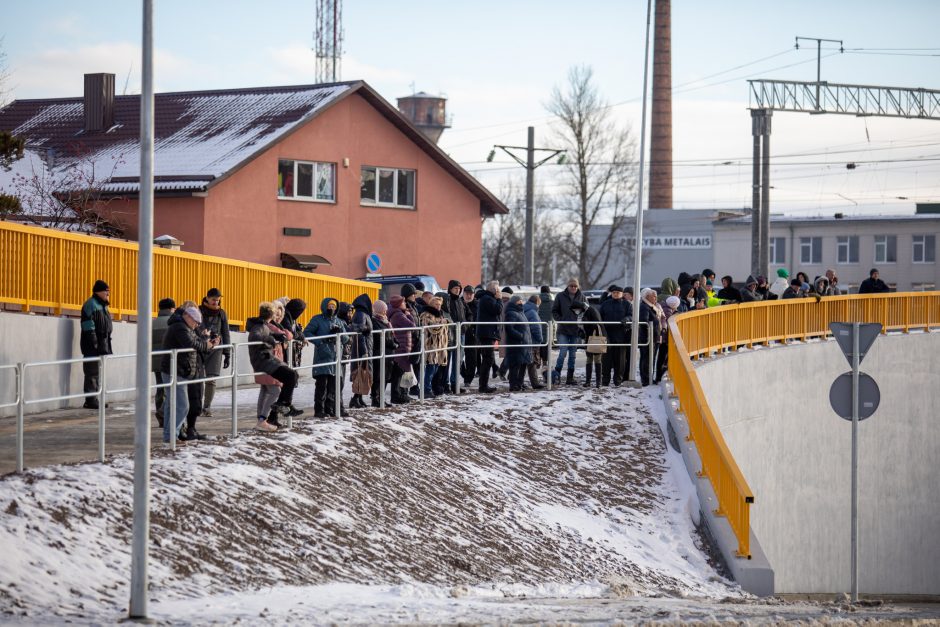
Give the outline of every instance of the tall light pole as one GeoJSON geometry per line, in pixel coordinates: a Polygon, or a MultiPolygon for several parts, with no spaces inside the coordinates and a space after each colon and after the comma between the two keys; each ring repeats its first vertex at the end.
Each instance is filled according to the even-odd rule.
{"type": "Polygon", "coordinates": [[[149,489],[150,473],[150,415],[152,323],[153,199],[153,150],[154,138],[153,51],[153,0],[143,0],[142,39],[142,87],[140,99],[140,166],[139,189],[139,232],[137,300],[136,382],[133,512],[131,559],[131,583],[129,613],[130,619],[147,619],[148,609],[149,489]]]}
{"type": "MultiPolygon", "coordinates": [[[[643,244],[643,204],[645,161],[647,98],[651,12],[652,0],[648,0],[647,11],[643,78],[639,175],[636,225],[633,287],[634,291],[633,312],[631,326],[631,336],[628,380],[635,383],[635,373],[637,369],[639,318],[639,310],[641,303],[641,268],[643,244]]],[[[648,334],[648,339],[652,342],[651,329],[648,334]]]]}

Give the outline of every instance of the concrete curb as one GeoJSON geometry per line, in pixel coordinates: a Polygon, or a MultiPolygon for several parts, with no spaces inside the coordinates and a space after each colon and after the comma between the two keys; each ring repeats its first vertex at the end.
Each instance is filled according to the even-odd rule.
{"type": "Polygon", "coordinates": [[[689,434],[689,427],[683,415],[677,411],[674,401],[670,396],[672,390],[670,382],[664,380],[661,384],[662,397],[669,423],[674,433],[688,473],[696,487],[703,521],[718,547],[724,561],[734,578],[744,590],[761,597],[772,596],[774,592],[774,572],[753,531],[750,532],[751,559],[739,558],[736,554],[738,542],[726,518],[714,515],[714,510],[718,508],[716,495],[709,480],[705,478],[699,478],[696,474],[701,467],[701,461],[696,449],[694,442],[686,439],[689,434]]]}

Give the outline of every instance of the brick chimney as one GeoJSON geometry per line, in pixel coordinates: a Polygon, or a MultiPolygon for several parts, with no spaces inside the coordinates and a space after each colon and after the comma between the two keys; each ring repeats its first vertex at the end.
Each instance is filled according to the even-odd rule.
{"type": "Polygon", "coordinates": [[[114,125],[115,74],[106,73],[84,74],[84,132],[89,133],[106,131],[114,125]]]}
{"type": "Polygon", "coordinates": [[[672,153],[672,110],[671,87],[671,15],[670,0],[655,0],[654,62],[653,69],[653,89],[651,119],[651,143],[649,197],[647,208],[652,209],[673,209],[672,153]]]}

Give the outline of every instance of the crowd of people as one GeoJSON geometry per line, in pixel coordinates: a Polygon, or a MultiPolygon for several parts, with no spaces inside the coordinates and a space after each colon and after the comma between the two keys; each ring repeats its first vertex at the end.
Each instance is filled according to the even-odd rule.
{"type": "MultiPolygon", "coordinates": [[[[716,285],[714,272],[707,268],[698,274],[680,273],[677,278],[664,278],[659,289],[644,288],[635,302],[633,289],[610,284],[596,306],[589,303],[575,277],[554,297],[548,285],[526,298],[494,281],[473,287],[451,279],[446,292],[430,293],[421,283],[407,284],[386,302],[362,293],[350,304],[328,296],[321,301],[319,310],[304,326],[300,323],[308,305],[301,299],[285,297],[259,304],[258,315],[247,320],[248,354],[258,387],[257,430],[277,431],[283,417],[304,414],[292,404],[305,349],[313,349],[314,417],[333,414],[338,387],[341,394],[348,378],[352,394],[348,409],[380,406],[380,394],[387,385],[390,404],[407,404],[423,392],[425,399],[470,389],[475,380],[480,393],[493,393],[492,378],[508,379],[510,392],[544,388],[550,377],[553,384],[576,385],[576,351],[585,350],[583,386],[621,386],[630,371],[630,345],[634,310],[638,315],[639,375],[644,386],[660,382],[667,368],[668,319],[676,313],[730,304],[767,300],[831,296],[845,293],[832,269],[812,281],[801,271],[793,277],[783,268],[771,284],[764,276],[748,276],[741,288],[727,275],[716,285]],[[558,349],[555,364],[549,364],[549,332],[553,330],[558,349]],[[337,373],[337,350],[342,352],[337,373]],[[456,350],[459,331],[460,353],[456,350]]],[[[174,371],[179,386],[175,395],[176,426],[169,423],[171,396],[163,386],[156,389],[156,418],[167,442],[176,430],[180,441],[204,439],[195,427],[199,416],[211,416],[216,381],[188,382],[217,377],[230,366],[232,353],[229,325],[219,288],[211,288],[200,303],[162,298],[153,327],[153,350],[192,349],[181,352],[152,355],[152,369],[159,385],[171,382],[174,371]]],[[[98,279],[81,311],[81,350],[84,358],[111,354],[110,287],[98,279]]],[[[83,361],[85,408],[98,409],[99,361],[83,361]]],[[[873,268],[858,293],[877,293],[890,291],[873,268]]]]}

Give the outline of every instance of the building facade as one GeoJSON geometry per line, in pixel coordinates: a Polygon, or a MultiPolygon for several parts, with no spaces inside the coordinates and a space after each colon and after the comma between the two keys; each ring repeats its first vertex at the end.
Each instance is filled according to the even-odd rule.
{"type": "MultiPolygon", "coordinates": [[[[156,94],[154,233],[182,240],[183,250],[352,278],[375,272],[386,274],[431,274],[443,283],[452,278],[476,283],[481,280],[482,219],[508,210],[500,201],[442,151],[394,107],[362,81],[321,85],[156,94]],[[457,246],[441,249],[442,232],[457,246]]],[[[95,209],[129,239],[137,239],[139,172],[139,96],[112,96],[103,105],[87,98],[15,101],[0,111],[0,128],[26,138],[29,164],[43,164],[52,182],[69,170],[91,164],[102,177],[94,183],[99,201],[95,209]],[[88,128],[89,108],[105,107],[97,128],[88,128]]],[[[10,193],[9,176],[5,183],[0,173],[0,187],[10,193]]]]}
{"type": "MultiPolygon", "coordinates": [[[[804,271],[811,280],[830,269],[834,270],[842,286],[854,293],[873,267],[878,269],[882,280],[897,291],[933,291],[940,285],[940,267],[937,263],[937,240],[940,235],[940,214],[920,211],[912,215],[901,215],[810,217],[770,216],[769,273],[774,276],[778,268],[786,268],[792,277],[798,271],[804,271]]],[[[735,218],[714,222],[714,269],[720,275],[729,274],[739,282],[750,273],[751,227],[749,218],[735,218]]]]}

